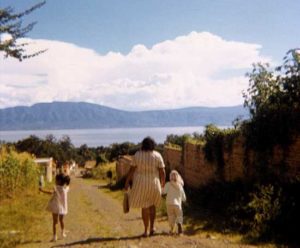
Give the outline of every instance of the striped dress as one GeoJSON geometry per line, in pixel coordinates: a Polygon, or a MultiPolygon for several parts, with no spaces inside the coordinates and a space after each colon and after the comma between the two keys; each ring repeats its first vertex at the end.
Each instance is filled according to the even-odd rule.
{"type": "Polygon", "coordinates": [[[133,178],[133,182],[131,191],[129,193],[129,203],[130,207],[135,208],[147,208],[153,205],[158,206],[161,200],[161,190],[162,192],[159,176],[159,168],[164,168],[165,166],[161,155],[156,151],[138,151],[134,156],[132,166],[137,166],[133,178]]]}

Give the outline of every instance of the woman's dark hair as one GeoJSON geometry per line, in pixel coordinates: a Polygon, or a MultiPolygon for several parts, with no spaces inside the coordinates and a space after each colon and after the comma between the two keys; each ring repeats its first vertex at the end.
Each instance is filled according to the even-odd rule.
{"type": "Polygon", "coordinates": [[[56,181],[58,185],[63,186],[65,184],[65,180],[64,175],[60,173],[61,174],[57,174],[55,178],[56,181]]]}
{"type": "Polygon", "coordinates": [[[64,177],[64,183],[67,185],[69,185],[71,180],[70,176],[66,175],[64,177]]]}
{"type": "Polygon", "coordinates": [[[156,143],[155,143],[154,139],[148,136],[149,137],[144,138],[142,142],[141,150],[144,151],[153,151],[155,147],[156,143]]]}
{"type": "Polygon", "coordinates": [[[61,168],[63,164],[63,162],[59,160],[56,161],[56,166],[57,168],[61,168]]]}

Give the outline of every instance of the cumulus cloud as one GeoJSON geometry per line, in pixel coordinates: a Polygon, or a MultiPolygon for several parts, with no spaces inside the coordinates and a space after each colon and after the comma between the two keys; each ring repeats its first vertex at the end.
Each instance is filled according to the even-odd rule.
{"type": "Polygon", "coordinates": [[[85,101],[127,110],[158,109],[175,108],[191,106],[226,106],[242,104],[242,90],[246,90],[248,83],[244,75],[245,71],[249,71],[253,62],[271,62],[270,58],[263,57],[260,53],[261,46],[257,44],[252,44],[234,41],[227,41],[216,35],[206,32],[199,33],[193,32],[189,34],[156,44],[152,47],[148,48],[141,44],[135,45],[127,55],[114,52],[102,55],[90,49],[79,47],[73,44],[58,41],[44,40],[25,40],[32,44],[27,47],[29,53],[41,49],[49,49],[46,53],[22,62],[9,58],[0,60],[0,108],[18,105],[29,105],[39,102],[64,101],[85,101]]]}

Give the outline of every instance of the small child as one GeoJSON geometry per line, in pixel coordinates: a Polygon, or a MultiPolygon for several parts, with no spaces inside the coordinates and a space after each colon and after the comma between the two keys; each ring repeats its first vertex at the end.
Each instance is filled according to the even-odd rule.
{"type": "Polygon", "coordinates": [[[182,227],[183,221],[182,202],[182,201],[186,201],[186,196],[183,187],[184,184],[182,178],[179,173],[175,170],[172,170],[170,174],[170,182],[167,182],[163,190],[163,194],[166,194],[166,200],[168,219],[170,227],[170,234],[173,234],[175,224],[177,223],[178,231],[179,236],[183,233],[182,227]]]}
{"type": "Polygon", "coordinates": [[[60,222],[62,238],[66,238],[66,235],[64,227],[64,217],[68,212],[67,195],[69,190],[70,178],[69,176],[66,176],[62,174],[57,174],[55,180],[56,184],[54,188],[54,191],[47,191],[41,188],[39,190],[44,193],[50,194],[53,196],[50,200],[46,209],[52,213],[53,223],[53,237],[51,241],[54,242],[57,240],[56,227],[59,219],[59,223],[60,222]]]}

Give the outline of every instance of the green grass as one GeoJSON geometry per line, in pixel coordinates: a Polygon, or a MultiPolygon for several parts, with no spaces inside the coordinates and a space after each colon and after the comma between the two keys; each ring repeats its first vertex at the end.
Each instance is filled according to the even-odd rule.
{"type": "Polygon", "coordinates": [[[49,198],[49,195],[40,194],[37,192],[32,192],[15,199],[6,200],[5,202],[1,202],[0,209],[0,248],[11,248],[16,246],[21,243],[33,241],[36,239],[36,234],[42,231],[43,224],[48,216],[45,210],[46,205],[49,198]]]}
{"type": "Polygon", "coordinates": [[[100,179],[105,180],[109,183],[110,183],[110,179],[107,176],[107,172],[110,171],[111,171],[112,175],[112,183],[115,182],[116,178],[116,163],[114,162],[110,163],[107,163],[98,165],[98,166],[93,168],[92,171],[92,177],[95,179],[100,179]]]}
{"type": "Polygon", "coordinates": [[[182,151],[182,147],[181,146],[176,144],[169,143],[165,145],[165,148],[172,149],[180,151],[182,151]]]}

